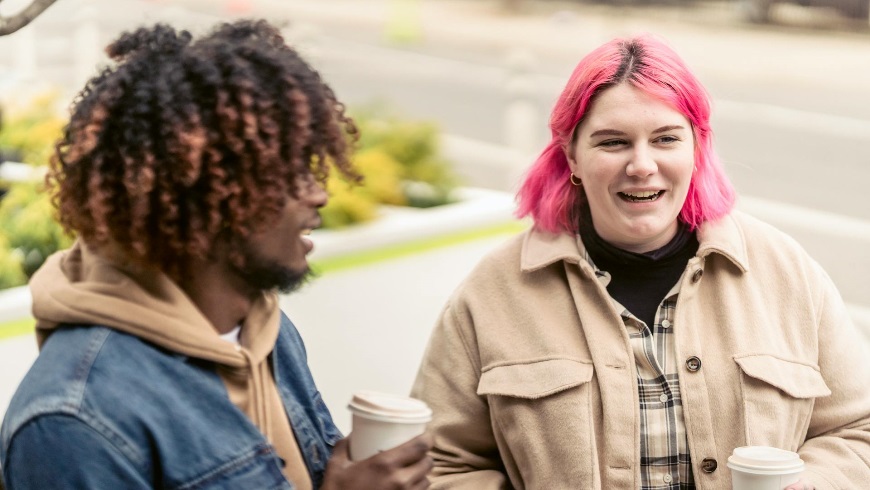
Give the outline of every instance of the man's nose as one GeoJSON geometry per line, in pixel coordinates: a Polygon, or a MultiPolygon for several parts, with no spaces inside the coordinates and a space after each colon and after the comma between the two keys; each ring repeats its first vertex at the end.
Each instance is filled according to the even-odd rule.
{"type": "Polygon", "coordinates": [[[298,191],[298,198],[304,201],[313,207],[319,208],[325,206],[328,201],[328,194],[325,188],[325,184],[321,184],[314,176],[313,174],[306,174],[305,176],[300,178],[300,185],[298,191]]]}

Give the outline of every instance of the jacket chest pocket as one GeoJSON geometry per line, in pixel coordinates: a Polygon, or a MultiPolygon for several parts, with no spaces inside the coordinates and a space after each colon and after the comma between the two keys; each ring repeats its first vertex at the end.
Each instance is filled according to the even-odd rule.
{"type": "Polygon", "coordinates": [[[773,446],[794,451],[804,441],[812,412],[815,398],[828,396],[832,393],[827,386],[817,366],[786,360],[769,355],[754,354],[734,357],[741,371],[741,384],[747,444],[773,446]]]}
{"type": "Polygon", "coordinates": [[[239,461],[232,461],[224,464],[201,477],[181,485],[169,487],[179,490],[226,490],[247,489],[270,490],[290,490],[294,488],[285,478],[282,473],[278,458],[271,449],[261,449],[252,457],[247,457],[239,461]]]}
{"type": "Polygon", "coordinates": [[[488,398],[493,426],[503,459],[512,460],[522,475],[511,475],[513,481],[522,481],[524,489],[542,488],[535,479],[541,468],[557,468],[564,481],[583,482],[592,481],[594,447],[590,389],[593,372],[592,363],[569,359],[547,359],[494,365],[484,368],[480,378],[477,393],[488,398]]]}

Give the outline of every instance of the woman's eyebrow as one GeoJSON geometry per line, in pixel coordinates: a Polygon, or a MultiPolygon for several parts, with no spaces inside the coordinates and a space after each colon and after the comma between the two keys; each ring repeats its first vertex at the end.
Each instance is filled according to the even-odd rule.
{"type": "Polygon", "coordinates": [[[613,129],[602,129],[594,132],[590,135],[590,138],[600,136],[622,136],[627,133],[613,129]]]}
{"type": "MultiPolygon", "coordinates": [[[[602,136],[623,136],[627,133],[614,129],[602,129],[594,132],[588,137],[592,138],[602,136]]],[[[659,128],[653,131],[652,130],[652,134],[656,134],[669,131],[678,130],[683,130],[686,128],[681,125],[667,125],[659,128]]]]}
{"type": "Polygon", "coordinates": [[[654,134],[680,129],[685,129],[683,126],[679,125],[669,125],[658,128],[651,133],[654,134]]]}

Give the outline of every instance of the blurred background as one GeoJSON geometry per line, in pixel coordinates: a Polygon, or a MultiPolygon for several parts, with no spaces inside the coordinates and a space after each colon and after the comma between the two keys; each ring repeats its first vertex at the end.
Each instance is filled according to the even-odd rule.
{"type": "MultiPolygon", "coordinates": [[[[307,340],[312,370],[342,429],[349,429],[344,406],[356,388],[407,393],[432,325],[448,295],[482,255],[528,224],[511,219],[513,193],[521,175],[548,139],[547,115],[574,66],[588,51],[613,37],[648,32],[662,36],[683,56],[712,94],[717,148],[740,195],[738,206],[791,234],[824,266],[836,283],[866,341],[870,336],[870,210],[865,193],[870,177],[870,0],[572,0],[58,0],[31,24],[0,39],[0,159],[0,189],[7,192],[0,209],[0,315],[0,411],[35,355],[27,291],[19,287],[46,255],[69,242],[50,221],[51,213],[37,180],[74,95],[105,61],[101,49],[122,31],[158,21],[199,31],[225,18],[264,17],[281,26],[287,40],[306,56],[362,125],[364,138],[356,155],[371,184],[351,192],[339,182],[330,184],[334,203],[325,213],[330,229],[315,232],[314,264],[321,277],[297,294],[285,298],[284,306],[307,340]]],[[[1,0],[0,17],[12,16],[31,0],[1,0]]]]}

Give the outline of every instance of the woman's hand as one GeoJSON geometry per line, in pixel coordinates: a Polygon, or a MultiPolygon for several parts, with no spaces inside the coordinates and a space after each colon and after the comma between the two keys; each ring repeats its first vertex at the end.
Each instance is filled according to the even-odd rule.
{"type": "Polygon", "coordinates": [[[322,490],[382,489],[389,490],[420,490],[429,488],[427,476],[433,465],[433,460],[427,455],[434,442],[431,434],[423,434],[395,448],[377,454],[367,459],[359,461],[351,461],[349,457],[349,438],[343,439],[336,444],[333,454],[327,465],[322,490]]]}
{"type": "Polygon", "coordinates": [[[815,486],[802,478],[797,481],[797,482],[790,485],[784,488],[783,490],[815,490],[815,486]]]}

